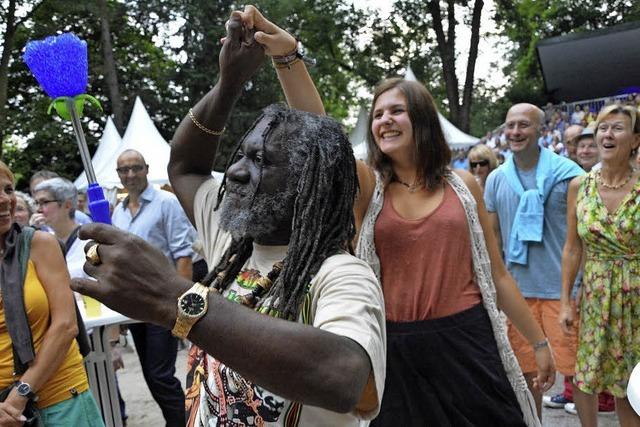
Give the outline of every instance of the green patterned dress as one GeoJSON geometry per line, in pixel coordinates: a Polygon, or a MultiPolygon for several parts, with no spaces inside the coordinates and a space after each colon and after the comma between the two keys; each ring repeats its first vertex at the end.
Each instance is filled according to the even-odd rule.
{"type": "Polygon", "coordinates": [[[640,181],[638,181],[614,213],[609,213],[597,190],[595,175],[591,171],[579,187],[577,202],[578,233],[584,244],[586,259],[583,282],[584,292],[580,309],[580,330],[575,381],[582,392],[595,393],[607,390],[617,398],[626,397],[627,383],[633,368],[640,360],[640,181]]]}

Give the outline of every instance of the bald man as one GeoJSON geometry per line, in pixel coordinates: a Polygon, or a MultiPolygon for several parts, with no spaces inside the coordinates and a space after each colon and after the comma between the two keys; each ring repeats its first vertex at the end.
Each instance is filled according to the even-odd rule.
{"type": "Polygon", "coordinates": [[[577,163],[577,141],[581,134],[584,128],[579,125],[570,125],[564,132],[563,136],[563,140],[566,151],[566,156],[573,161],[577,163]]]}
{"type": "Polygon", "coordinates": [[[488,176],[485,188],[485,202],[496,237],[501,244],[508,269],[516,281],[531,310],[545,332],[548,341],[538,343],[532,347],[522,335],[509,323],[509,338],[526,379],[536,401],[539,415],[541,415],[541,393],[533,387],[533,379],[537,375],[535,362],[536,352],[547,345],[551,346],[558,371],[567,376],[573,376],[576,352],[576,336],[564,336],[557,319],[560,307],[561,273],[561,257],[566,234],[566,212],[568,183],[574,177],[584,173],[576,163],[549,150],[540,148],[537,143],[545,117],[543,111],[531,104],[516,104],[509,109],[505,123],[505,135],[513,155],[504,164],[488,176]]]}

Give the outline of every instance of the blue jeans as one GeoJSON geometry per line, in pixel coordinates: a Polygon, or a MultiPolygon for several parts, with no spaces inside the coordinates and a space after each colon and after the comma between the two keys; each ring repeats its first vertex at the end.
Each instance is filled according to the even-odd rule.
{"type": "Polygon", "coordinates": [[[186,422],[185,415],[185,396],[180,382],[175,376],[175,368],[177,353],[177,339],[165,328],[147,323],[136,323],[129,326],[136,348],[146,382],[154,399],[161,408],[167,427],[184,427],[186,422]]]}

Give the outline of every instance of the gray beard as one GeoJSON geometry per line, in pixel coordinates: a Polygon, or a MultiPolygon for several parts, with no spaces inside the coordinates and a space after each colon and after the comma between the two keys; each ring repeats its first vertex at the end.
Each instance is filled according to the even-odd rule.
{"type": "Polygon", "coordinates": [[[234,240],[239,240],[245,237],[250,237],[254,240],[258,241],[265,237],[271,236],[287,218],[291,221],[293,216],[292,206],[295,195],[295,187],[288,185],[284,192],[273,195],[258,193],[253,200],[253,204],[249,205],[254,194],[248,194],[241,200],[231,197],[225,196],[221,205],[219,221],[219,226],[225,231],[231,234],[234,240]]]}

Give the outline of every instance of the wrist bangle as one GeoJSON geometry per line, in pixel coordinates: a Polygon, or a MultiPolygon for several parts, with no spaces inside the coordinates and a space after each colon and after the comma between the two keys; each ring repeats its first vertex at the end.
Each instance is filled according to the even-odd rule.
{"type": "Polygon", "coordinates": [[[206,127],[198,121],[195,117],[191,108],[190,108],[188,113],[190,118],[194,125],[204,132],[211,135],[218,136],[222,135],[224,133],[225,129],[224,127],[219,131],[212,130],[206,127]]]}
{"type": "Polygon", "coordinates": [[[549,343],[547,338],[544,338],[544,339],[540,341],[533,344],[533,346],[534,352],[549,346],[549,343]]]}

